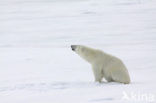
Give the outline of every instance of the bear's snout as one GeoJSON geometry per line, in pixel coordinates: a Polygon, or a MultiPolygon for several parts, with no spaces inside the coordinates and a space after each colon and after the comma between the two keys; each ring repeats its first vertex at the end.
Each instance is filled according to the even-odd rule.
{"type": "Polygon", "coordinates": [[[76,45],[71,45],[71,48],[74,52],[76,48],[76,45]]]}

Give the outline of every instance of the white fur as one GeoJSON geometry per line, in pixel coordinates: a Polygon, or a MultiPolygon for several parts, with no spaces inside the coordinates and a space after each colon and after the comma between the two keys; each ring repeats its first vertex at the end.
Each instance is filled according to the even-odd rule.
{"type": "Polygon", "coordinates": [[[102,80],[102,78],[105,78],[108,82],[115,81],[113,82],[118,82],[127,84],[130,83],[130,79],[129,74],[125,66],[121,60],[116,57],[113,56],[105,53],[100,50],[94,49],[84,46],[80,45],[76,45],[76,47],[75,52],[87,61],[92,65],[93,72],[95,77],[95,81],[101,82],[102,80]]]}

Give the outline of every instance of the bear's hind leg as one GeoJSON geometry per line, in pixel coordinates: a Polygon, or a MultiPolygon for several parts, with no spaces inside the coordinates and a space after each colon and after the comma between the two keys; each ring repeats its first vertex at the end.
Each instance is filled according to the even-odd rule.
{"type": "Polygon", "coordinates": [[[105,78],[107,77],[104,78],[108,81],[106,82],[113,82],[113,79],[110,77],[105,78]]]}
{"type": "Polygon", "coordinates": [[[112,77],[113,81],[122,83],[127,84],[131,83],[130,82],[129,75],[128,76],[127,72],[123,71],[117,71],[112,73],[112,77]]]}

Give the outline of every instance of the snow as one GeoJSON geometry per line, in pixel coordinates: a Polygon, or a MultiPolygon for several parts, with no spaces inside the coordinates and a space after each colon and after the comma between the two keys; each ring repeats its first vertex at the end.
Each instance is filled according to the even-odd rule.
{"type": "Polygon", "coordinates": [[[131,102],[141,103],[156,102],[156,74],[156,29],[156,0],[0,0],[0,103],[77,103],[102,103],[106,102],[113,103],[133,103],[131,102]],[[100,84],[94,82],[94,79],[90,64],[83,60],[78,55],[71,51],[70,46],[72,44],[81,44],[97,48],[114,55],[122,59],[126,65],[129,71],[132,83],[128,85],[117,83],[110,83],[104,82],[100,84]],[[123,99],[123,92],[127,93],[130,99],[129,100],[123,99]],[[148,96],[145,100],[138,99],[140,95],[144,95],[148,96]],[[130,97],[131,92],[138,96],[134,98],[130,97]],[[149,94],[155,97],[149,96],[149,94]]]}

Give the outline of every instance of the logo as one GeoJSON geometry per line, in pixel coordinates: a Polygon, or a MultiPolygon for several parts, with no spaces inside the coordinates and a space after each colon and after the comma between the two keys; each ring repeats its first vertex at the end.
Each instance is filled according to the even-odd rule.
{"type": "Polygon", "coordinates": [[[122,95],[123,93],[122,100],[126,101],[124,100],[129,101],[142,102],[155,102],[156,96],[155,95],[151,93],[147,93],[135,92],[130,92],[130,93],[123,91],[122,95]]]}

